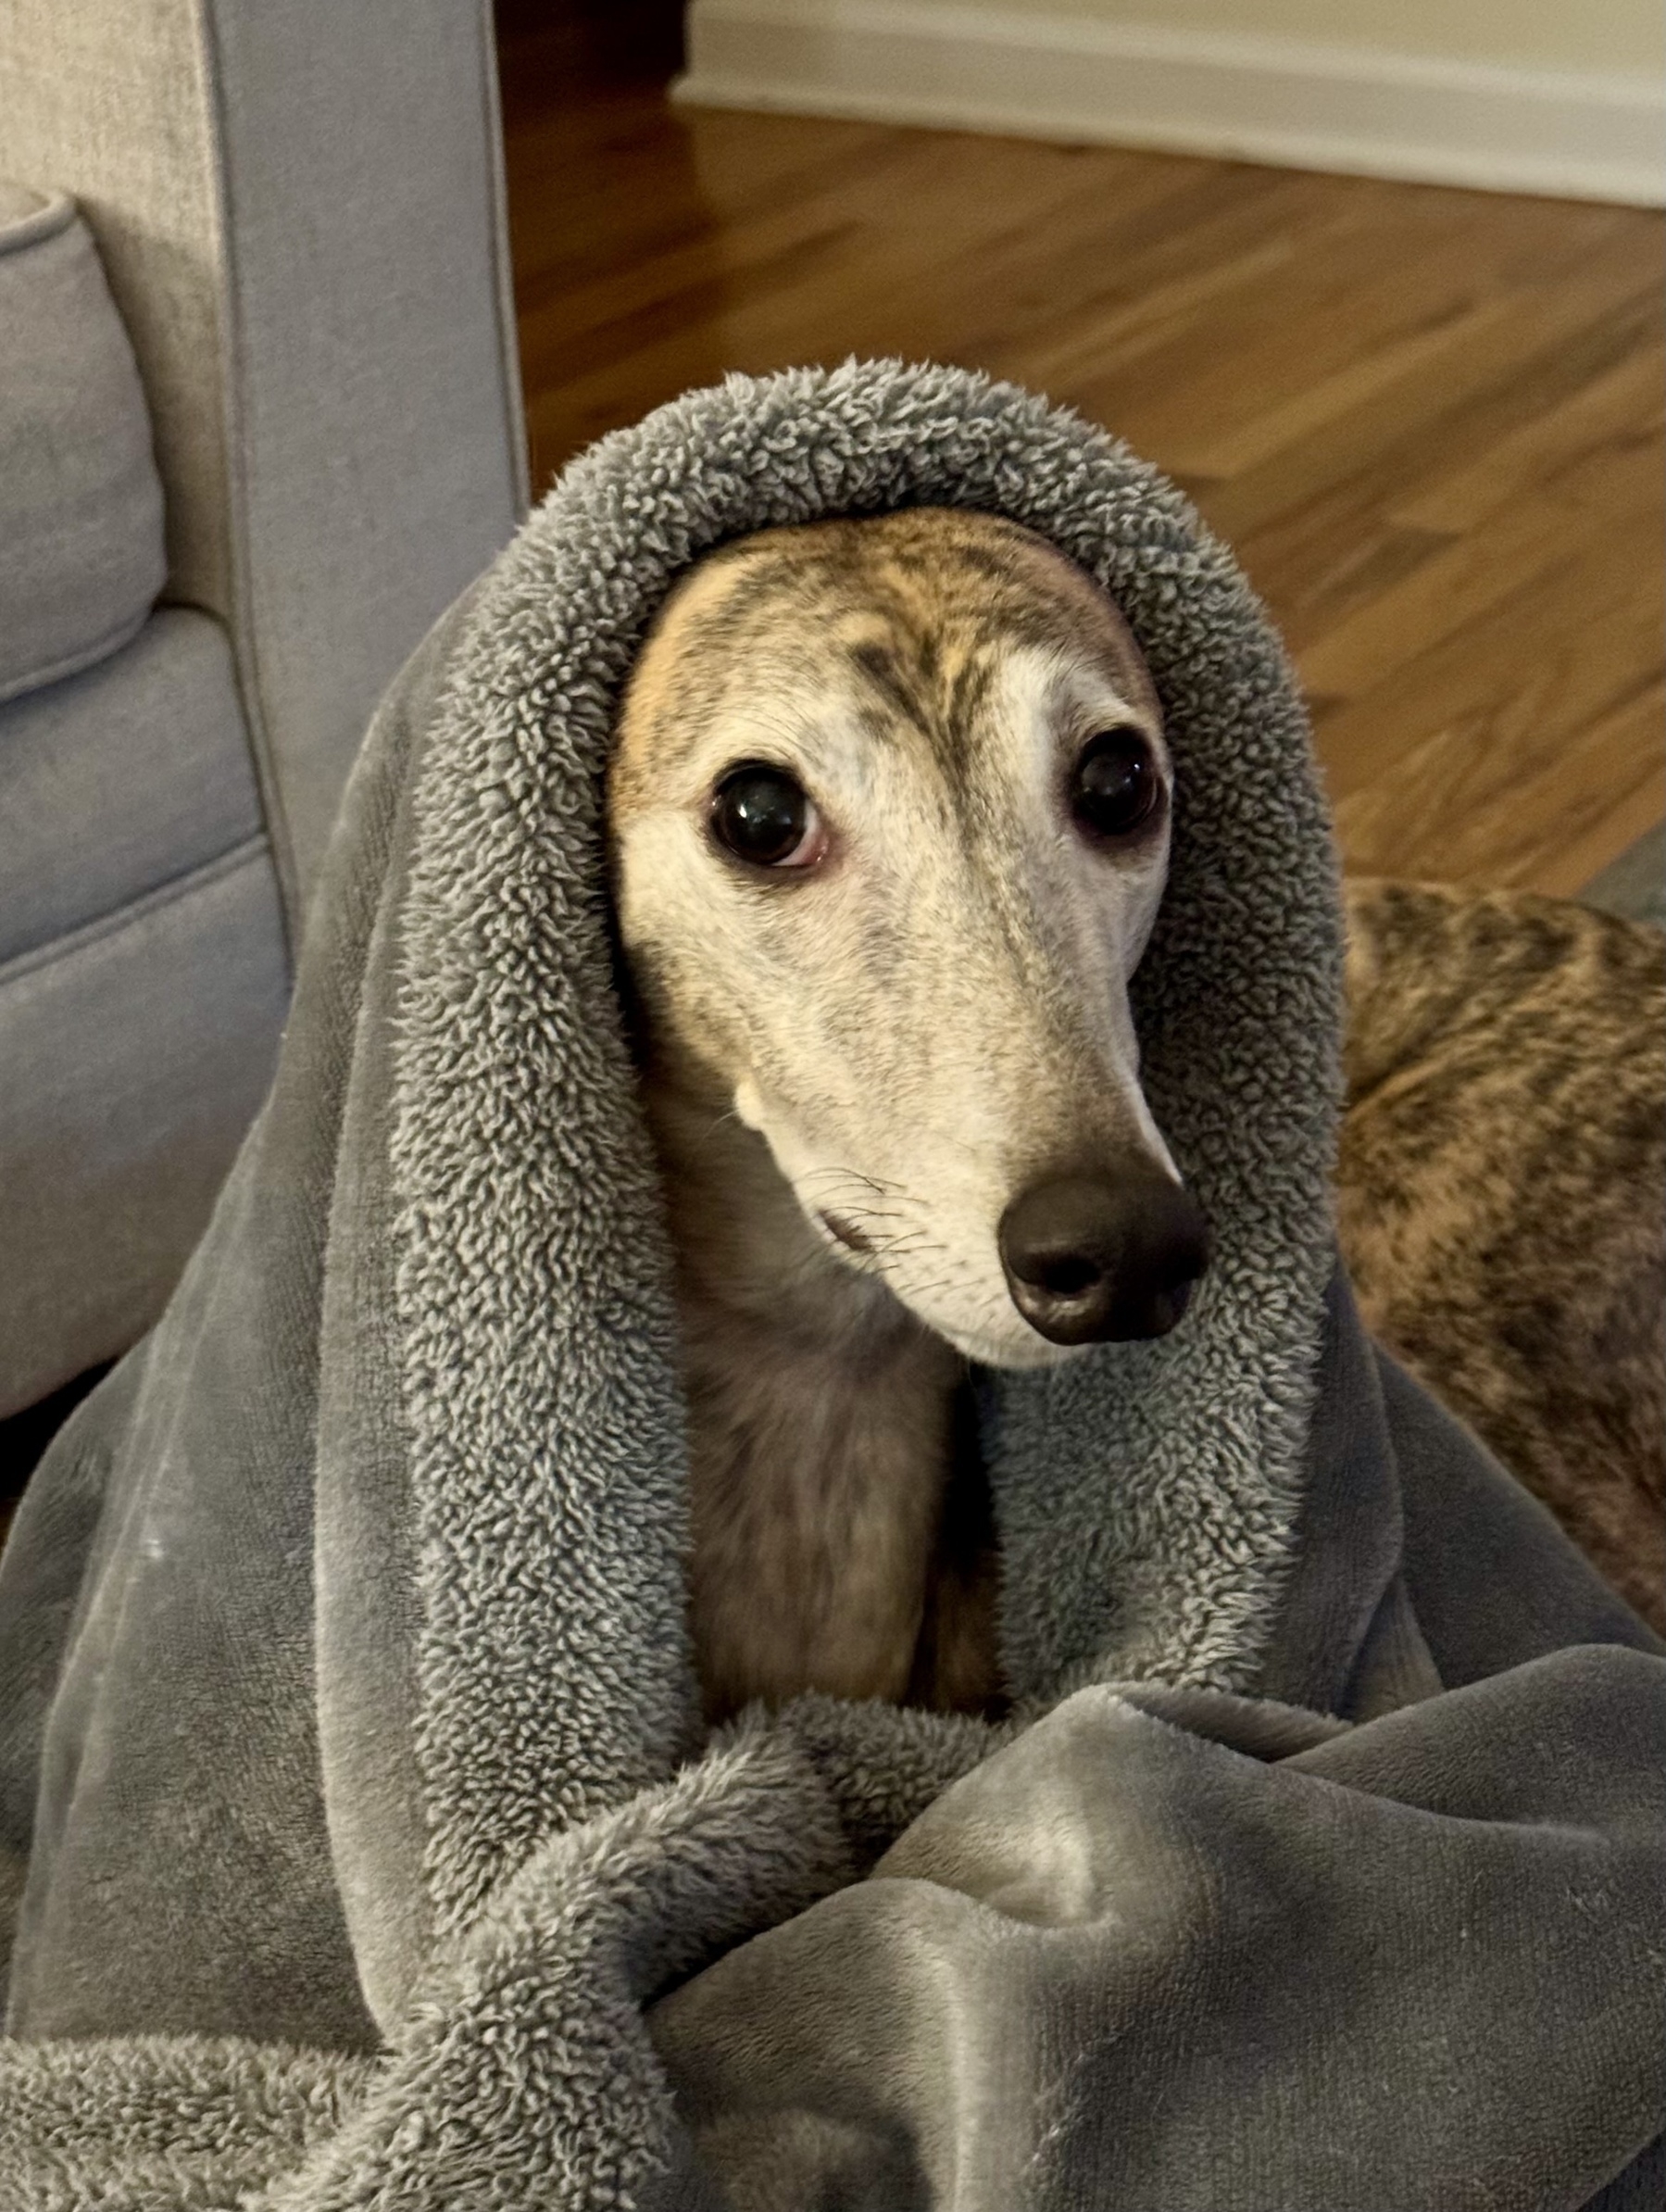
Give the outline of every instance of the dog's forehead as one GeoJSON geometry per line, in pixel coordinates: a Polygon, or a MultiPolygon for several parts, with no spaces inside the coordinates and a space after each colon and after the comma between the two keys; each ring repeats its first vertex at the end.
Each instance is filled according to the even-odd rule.
{"type": "Polygon", "coordinates": [[[685,573],[658,613],[627,686],[615,765],[615,805],[632,803],[639,755],[649,748],[663,770],[672,754],[697,752],[719,720],[746,719],[776,701],[839,700],[879,731],[888,727],[923,735],[933,753],[959,752],[988,698],[1008,686],[1014,668],[1070,667],[1094,674],[1129,710],[1158,725],[1157,697],[1136,641],[1112,598],[1055,547],[1018,524],[973,510],[925,509],[758,533],[718,550],[685,573]]]}

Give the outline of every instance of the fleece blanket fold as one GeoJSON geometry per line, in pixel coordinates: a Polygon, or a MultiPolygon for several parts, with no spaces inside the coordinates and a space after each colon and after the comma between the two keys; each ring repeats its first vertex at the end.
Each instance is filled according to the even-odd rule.
{"type": "Polygon", "coordinates": [[[0,1566],[0,2208],[723,2207],[1185,2212],[1523,2212],[1659,2202],[1662,2163],[1666,1660],[1538,1508],[1364,1339],[1334,1260],[1327,1188],[1338,1095],[1340,924],[1326,821],[1285,658],[1239,572],[1171,485],[1081,419],[961,371],[856,363],[695,392],[584,456],[398,678],[368,734],[316,904],[276,1084],[166,1316],[79,1411],[37,1473],[0,1566]],[[916,503],[977,506],[1039,529],[1116,595],[1154,670],[1178,773],[1172,877],[1135,992],[1147,1096],[1214,1229],[1216,1263],[1180,1329],[1044,1374],[981,1378],[982,1435],[1001,1546],[1001,1643],[1015,1717],[1001,1725],[813,1698],[703,1736],[684,1625],[685,1465],[668,1240],[620,1009],[602,833],[602,787],[619,686],[670,583],[707,548],[744,531],[916,503]]]}

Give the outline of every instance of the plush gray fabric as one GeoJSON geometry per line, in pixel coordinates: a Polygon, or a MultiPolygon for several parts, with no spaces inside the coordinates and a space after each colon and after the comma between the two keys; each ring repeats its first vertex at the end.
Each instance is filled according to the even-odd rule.
{"type": "Polygon", "coordinates": [[[1178,1692],[1148,1712],[1140,1694],[1085,1689],[948,1790],[881,1859],[872,1876],[732,1953],[658,2006],[652,2030],[683,2114],[738,2206],[1006,2211],[1014,2206],[1163,2207],[1163,2212],[1330,2212],[1578,2205],[1658,2120],[1663,2067],[1644,2024],[1642,1932],[1611,1905],[1658,1881],[1666,1716],[1651,1678],[1661,1663],[1629,1652],[1581,1649],[1313,1743],[1241,1748],[1211,1692],[1178,1692]],[[1615,1993],[1635,1979],[1629,2038],[1613,2033],[1615,1993]],[[1543,2071],[1551,2047],[1569,2061],[1569,2076],[1547,2093],[1543,2071]]]}
{"type": "Polygon", "coordinates": [[[81,203],[143,374],[168,503],[169,597],[217,614],[232,635],[291,932],[298,929],[353,752],[378,695],[445,604],[506,542],[525,502],[525,469],[502,189],[490,7],[484,0],[287,0],[277,7],[257,0],[8,0],[0,19],[0,172],[68,190],[81,203]]]}
{"type": "Polygon", "coordinates": [[[123,649],[91,670],[0,709],[0,963],[34,951],[213,860],[261,833],[261,813],[228,643],[219,624],[193,610],[159,610],[123,649]]]}
{"type": "Polygon", "coordinates": [[[63,1432],[25,1502],[0,1571],[0,1824],[16,1905],[0,2131],[20,2203],[217,2204],[216,2158],[279,2206],[911,2205],[1515,2207],[1583,2205],[1638,2155],[1659,2125],[1660,1657],[1622,1609],[1601,1615],[1554,1529],[1511,1523],[1505,1478],[1370,1350],[1334,1269],[1326,1188],[1336,1091],[1338,921],[1324,816],[1284,658],[1235,569],[1171,490],[1097,431],[963,372],[879,364],[699,392],[592,452],[407,669],[373,725],[331,855],[274,1088],[168,1314],[63,1432]],[[1149,1094],[1214,1225],[1218,1261],[1184,1326],[1159,1346],[1104,1348],[1059,1376],[990,1377],[983,1433],[1003,1552],[1002,1646],[1019,1712],[1003,1727],[814,1698],[702,1744],[683,1625],[684,1462],[662,1215],[615,993],[601,843],[601,781],[617,685],[668,582],[705,547],[739,530],[927,499],[986,506],[1040,527],[1117,591],[1162,690],[1179,775],[1174,873],[1137,993],[1149,1094]],[[1472,1552],[1504,1558],[1548,1640],[1443,1688],[1439,1635],[1480,1600],[1470,1559],[1409,1552],[1401,1444],[1429,1502],[1450,1477],[1472,1552]]]}
{"type": "Polygon", "coordinates": [[[140,626],[161,587],[165,571],[161,486],[152,452],[149,418],[131,345],[110,295],[91,235],[65,195],[0,182],[0,702],[102,660],[140,626]]]}

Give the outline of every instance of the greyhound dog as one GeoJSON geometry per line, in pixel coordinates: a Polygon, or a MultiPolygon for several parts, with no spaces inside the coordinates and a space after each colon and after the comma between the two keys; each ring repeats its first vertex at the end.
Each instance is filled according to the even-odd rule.
{"type": "MultiPolygon", "coordinates": [[[[640,653],[620,710],[608,798],[613,889],[647,1117],[662,1166],[674,1254],[691,1455],[691,1627],[708,1715],[808,1691],[998,1712],[993,1523],[970,1419],[967,1366],[1042,1367],[1100,1341],[1160,1335],[1176,1326],[1208,1262],[1208,1234],[1144,1099],[1126,986],[1149,936],[1166,879],[1171,771],[1153,683],[1113,601],[1053,547],[1015,524],[970,510],[923,509],[758,534],[707,557],[671,592],[640,653]]],[[[1418,1128],[1383,1102],[1405,1096],[1408,998],[1463,1003],[1463,977],[1393,985],[1379,956],[1390,928],[1383,893],[1355,897],[1353,1108],[1372,1122],[1342,1148],[1359,1188],[1340,1206],[1346,1254],[1362,1272],[1367,1309],[1436,1388],[1482,1375],[1464,1409],[1482,1429],[1497,1361],[1432,1358],[1392,1295],[1393,1250],[1440,1251],[1396,1205],[1396,1183],[1435,1212],[1445,1201],[1418,1128]]],[[[1510,1310],[1474,1256],[1464,1272],[1465,1328],[1484,1339],[1489,1313],[1510,1310]]],[[[1471,1074],[1489,1064],[1471,1034],[1471,1074]]]]}
{"type": "Polygon", "coordinates": [[[1162,1334],[1177,1323],[1208,1261],[1207,1233],[1143,1098],[1126,985],[1149,936],[1166,880],[1171,773],[1156,697],[1140,652],[1113,602],[1063,556],[1021,527],[978,513],[928,509],[758,534],[708,557],[672,590],[637,660],[620,714],[608,793],[616,912],[634,997],[645,1107],[664,1171],[675,1256],[692,1460],[691,1626],[709,1713],[810,1690],[986,1711],[998,1697],[988,1520],[958,1401],[968,1362],[1031,1368],[1069,1359],[1092,1342],[1162,1334]]]}

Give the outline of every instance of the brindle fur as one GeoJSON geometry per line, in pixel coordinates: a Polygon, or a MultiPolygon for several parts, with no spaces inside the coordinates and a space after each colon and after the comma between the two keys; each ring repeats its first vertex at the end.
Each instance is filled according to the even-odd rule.
{"type": "Polygon", "coordinates": [[[1348,886],[1348,1106],[1341,1143],[1339,1223],[1343,1247],[1368,1325],[1551,1509],[1616,1589],[1666,1633],[1666,1522],[1660,1507],[1666,1449],[1666,940],[1658,930],[1517,892],[1485,894],[1361,880],[1348,886]]]}

